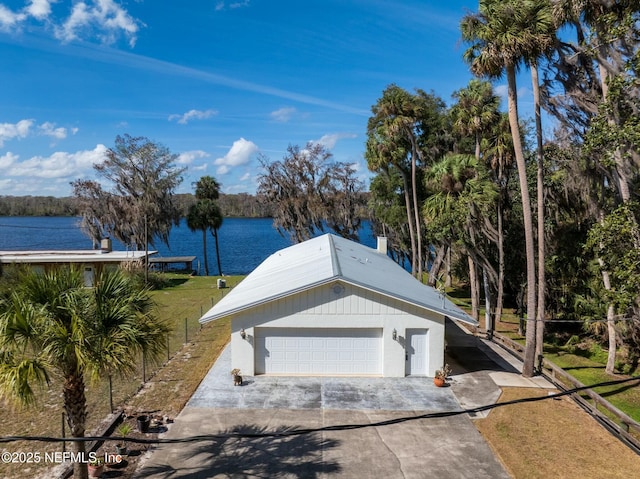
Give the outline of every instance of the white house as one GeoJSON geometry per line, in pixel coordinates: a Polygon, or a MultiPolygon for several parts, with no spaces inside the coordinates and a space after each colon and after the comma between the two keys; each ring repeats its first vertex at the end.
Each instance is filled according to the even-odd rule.
{"type": "Polygon", "coordinates": [[[240,369],[244,375],[270,374],[279,375],[340,375],[402,377],[409,375],[433,376],[444,362],[444,325],[446,316],[477,325],[475,321],[436,290],[418,281],[386,255],[386,239],[379,240],[378,250],[330,234],[326,234],[276,252],[262,263],[200,319],[201,324],[230,315],[232,367],[240,369]]]}

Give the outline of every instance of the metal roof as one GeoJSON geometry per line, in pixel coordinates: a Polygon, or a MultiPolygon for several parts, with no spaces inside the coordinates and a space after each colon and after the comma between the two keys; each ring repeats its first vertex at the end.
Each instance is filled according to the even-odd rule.
{"type": "MultiPolygon", "coordinates": [[[[112,262],[137,261],[144,258],[146,254],[145,251],[116,251],[104,252],[100,250],[78,250],[56,251],[37,251],[0,251],[0,263],[6,264],[21,263],[25,264],[36,263],[89,263],[112,262]]],[[[149,255],[155,254],[157,251],[148,251],[149,255]]]]}
{"type": "Polygon", "coordinates": [[[361,287],[473,325],[479,324],[437,290],[421,283],[385,254],[364,245],[330,234],[326,234],[278,251],[270,256],[206,313],[199,320],[203,323],[236,313],[278,299],[325,284],[340,281],[361,287]]]}

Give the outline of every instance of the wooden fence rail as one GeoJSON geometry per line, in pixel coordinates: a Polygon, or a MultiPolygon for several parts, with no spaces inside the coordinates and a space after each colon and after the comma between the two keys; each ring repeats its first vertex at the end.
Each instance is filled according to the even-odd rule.
{"type": "MultiPolygon", "coordinates": [[[[572,394],[572,398],[611,432],[640,455],[640,424],[591,389],[585,389],[578,393],[572,394]],[[593,403],[582,396],[587,395],[593,403]],[[607,416],[600,410],[606,410],[607,416]]],[[[538,365],[543,376],[555,385],[559,390],[566,390],[576,388],[585,388],[583,384],[564,370],[546,359],[542,359],[538,365]]],[[[524,346],[517,342],[499,333],[494,332],[492,340],[522,361],[524,354],[524,346]]],[[[640,384],[640,379],[639,381],[631,384],[640,384]]]]}

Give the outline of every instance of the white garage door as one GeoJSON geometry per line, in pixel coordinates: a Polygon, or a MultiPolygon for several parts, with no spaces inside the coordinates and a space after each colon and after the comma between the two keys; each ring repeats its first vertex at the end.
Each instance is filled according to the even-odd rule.
{"type": "Polygon", "coordinates": [[[382,375],[382,329],[338,329],[302,328],[256,328],[256,374],[345,375],[382,375]]]}

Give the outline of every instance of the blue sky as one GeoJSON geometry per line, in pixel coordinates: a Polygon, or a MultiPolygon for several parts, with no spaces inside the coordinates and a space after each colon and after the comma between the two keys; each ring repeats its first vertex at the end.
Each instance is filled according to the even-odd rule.
{"type": "Polygon", "coordinates": [[[369,111],[387,85],[393,82],[406,89],[432,90],[449,103],[453,92],[467,85],[471,75],[461,58],[463,50],[458,28],[462,15],[477,8],[477,1],[308,0],[299,2],[284,0],[128,0],[0,0],[0,153],[0,195],[71,195],[70,181],[80,178],[93,178],[92,164],[101,161],[106,149],[113,146],[116,135],[145,136],[168,147],[187,170],[179,192],[193,192],[192,183],[204,175],[213,175],[222,183],[224,193],[255,192],[259,153],[279,161],[290,144],[303,146],[309,141],[324,143],[336,160],[353,164],[364,181],[369,177],[363,155],[369,111]]]}

